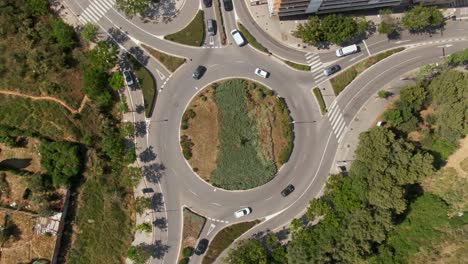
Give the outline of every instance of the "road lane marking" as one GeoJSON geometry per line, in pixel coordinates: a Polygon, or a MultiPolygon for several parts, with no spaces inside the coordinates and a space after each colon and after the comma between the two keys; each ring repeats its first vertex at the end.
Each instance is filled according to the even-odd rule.
{"type": "Polygon", "coordinates": [[[209,234],[213,231],[216,226],[214,224],[210,224],[210,226],[207,232],[207,236],[209,236],[209,234]]]}
{"type": "Polygon", "coordinates": [[[198,194],[197,194],[193,191],[190,189],[188,189],[190,192],[196,196],[198,196],[198,194]]]}
{"type": "Polygon", "coordinates": [[[401,41],[397,41],[394,43],[398,44],[411,41],[412,40],[399,40],[401,41]]]}
{"type": "Polygon", "coordinates": [[[221,204],[213,202],[210,203],[213,204],[217,206],[221,206],[221,204]]]}
{"type": "Polygon", "coordinates": [[[362,52],[360,55],[356,56],[353,58],[348,61],[351,62],[364,55],[362,52]]]}
{"type": "Polygon", "coordinates": [[[364,39],[363,42],[363,43],[365,47],[368,52],[369,56],[371,56],[371,53],[364,39]]]}

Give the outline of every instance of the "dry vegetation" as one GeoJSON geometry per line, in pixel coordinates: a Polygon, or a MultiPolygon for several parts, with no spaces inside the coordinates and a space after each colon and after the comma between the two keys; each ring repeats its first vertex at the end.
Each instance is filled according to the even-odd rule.
{"type": "MultiPolygon", "coordinates": [[[[206,218],[203,217],[193,212],[186,208],[184,208],[183,213],[183,233],[182,238],[181,251],[187,247],[195,248],[197,240],[206,222],[206,218]]],[[[179,255],[182,257],[182,254],[179,255]]]]}
{"type": "Polygon", "coordinates": [[[48,236],[35,234],[32,228],[35,225],[37,216],[31,215],[27,213],[19,211],[13,211],[5,209],[0,209],[0,219],[4,219],[7,212],[11,216],[13,221],[17,228],[15,237],[6,242],[1,249],[0,259],[0,263],[5,264],[30,263],[31,259],[43,259],[52,260],[56,240],[56,236],[48,236]]]}
{"type": "Polygon", "coordinates": [[[187,135],[195,143],[192,149],[193,157],[188,160],[193,169],[206,181],[210,181],[210,176],[216,165],[216,161],[219,143],[218,136],[217,107],[213,97],[213,89],[208,88],[194,98],[187,109],[192,109],[196,114],[196,116],[188,121],[189,129],[181,131],[181,135],[187,135]]]}

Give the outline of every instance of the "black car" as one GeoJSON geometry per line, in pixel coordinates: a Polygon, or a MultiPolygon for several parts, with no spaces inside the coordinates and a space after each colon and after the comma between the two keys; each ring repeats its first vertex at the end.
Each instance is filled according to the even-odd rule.
{"type": "Polygon", "coordinates": [[[295,187],[291,184],[289,184],[281,193],[282,196],[285,197],[292,193],[295,189],[295,187]]]}
{"type": "Polygon", "coordinates": [[[208,246],[209,242],[207,239],[201,239],[198,244],[194,252],[195,252],[196,255],[200,255],[204,254],[208,246]]]}
{"type": "Polygon", "coordinates": [[[206,67],[199,65],[201,66],[198,66],[194,73],[192,75],[193,78],[197,80],[201,78],[206,71],[207,69],[206,67]]]}
{"type": "Polygon", "coordinates": [[[224,7],[225,11],[232,11],[233,9],[233,5],[232,0],[226,0],[222,1],[224,2],[224,7]]]}
{"type": "Polygon", "coordinates": [[[130,72],[126,70],[126,71],[123,72],[125,79],[126,82],[128,86],[130,86],[134,84],[133,78],[130,72]]]}
{"type": "Polygon", "coordinates": [[[330,66],[324,69],[324,74],[325,76],[329,76],[339,71],[340,69],[341,71],[341,67],[338,65],[333,65],[331,66],[330,66]]]}
{"type": "Polygon", "coordinates": [[[212,0],[205,0],[203,1],[206,8],[210,8],[212,5],[212,0]]]}

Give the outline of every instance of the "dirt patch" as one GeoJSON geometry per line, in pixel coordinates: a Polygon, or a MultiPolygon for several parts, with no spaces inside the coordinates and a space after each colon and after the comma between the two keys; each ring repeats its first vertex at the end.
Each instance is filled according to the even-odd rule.
{"type": "Polygon", "coordinates": [[[181,251],[180,258],[184,257],[182,256],[182,250],[187,247],[195,248],[197,240],[203,228],[207,219],[193,212],[186,208],[184,208],[183,213],[183,233],[181,251]]]}
{"type": "Polygon", "coordinates": [[[188,161],[194,170],[205,180],[209,182],[212,171],[215,170],[219,143],[218,136],[217,107],[213,96],[214,90],[211,87],[206,89],[194,98],[186,110],[192,109],[195,113],[197,115],[188,121],[189,129],[181,130],[181,135],[187,135],[194,144],[192,147],[192,156],[188,161]]]}
{"type": "Polygon", "coordinates": [[[32,138],[25,138],[21,139],[24,143],[24,147],[10,147],[0,143],[0,163],[1,163],[9,167],[12,167],[16,169],[29,171],[32,172],[38,172],[41,170],[39,153],[40,141],[36,139],[32,138]]]}
{"type": "Polygon", "coordinates": [[[3,221],[7,213],[10,215],[13,222],[17,228],[15,238],[10,239],[3,245],[1,254],[0,255],[0,263],[5,264],[30,263],[32,259],[41,258],[51,260],[53,255],[56,240],[56,236],[48,236],[40,234],[36,234],[33,230],[33,228],[36,223],[37,216],[31,215],[27,213],[19,211],[5,211],[5,209],[0,209],[0,221],[3,221]]]}
{"type": "Polygon", "coordinates": [[[467,179],[468,177],[468,172],[465,164],[467,163],[466,159],[468,159],[468,137],[463,138],[465,139],[460,140],[460,146],[458,150],[448,158],[447,162],[446,167],[453,167],[461,177],[467,179]]]}

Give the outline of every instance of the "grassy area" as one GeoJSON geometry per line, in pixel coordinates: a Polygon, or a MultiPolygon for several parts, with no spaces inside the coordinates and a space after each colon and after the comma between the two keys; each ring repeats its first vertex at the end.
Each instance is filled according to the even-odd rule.
{"type": "Polygon", "coordinates": [[[209,264],[214,263],[216,259],[222,252],[224,250],[240,236],[248,230],[260,222],[261,221],[257,221],[238,223],[225,228],[218,233],[213,239],[209,245],[209,247],[203,259],[202,264],[209,264]]]}
{"type": "Polygon", "coordinates": [[[313,92],[317,102],[319,105],[322,115],[324,115],[327,111],[326,105],[321,92],[319,88],[317,87],[313,89],[313,92]]]}
{"type": "Polygon", "coordinates": [[[335,78],[330,79],[335,95],[337,95],[343,91],[347,85],[349,85],[358,75],[371,66],[385,58],[390,56],[395,53],[402,51],[405,48],[402,47],[383,52],[366,59],[349,68],[343,72],[334,77],[335,78]]]}
{"type": "Polygon", "coordinates": [[[246,39],[248,43],[249,44],[260,51],[270,54],[270,53],[267,48],[265,48],[262,44],[257,41],[253,35],[251,35],[249,31],[240,23],[238,23],[239,30],[246,39]]]}
{"type": "Polygon", "coordinates": [[[204,39],[205,34],[204,15],[203,11],[200,10],[190,24],[186,27],[180,31],[173,34],[168,35],[164,37],[165,39],[179,43],[192,46],[198,46],[196,47],[202,46],[204,39]]]}
{"type": "Polygon", "coordinates": [[[156,98],[156,89],[157,89],[154,77],[152,75],[141,63],[136,60],[133,56],[129,55],[128,58],[131,63],[138,82],[143,94],[144,103],[145,111],[145,116],[150,117],[152,113],[154,105],[156,98]]]}
{"type": "Polygon", "coordinates": [[[220,35],[222,45],[225,45],[227,41],[227,38],[224,25],[224,17],[223,19],[221,8],[222,8],[219,1],[222,1],[220,0],[214,0],[213,3],[213,7],[215,11],[216,15],[216,16],[219,20],[218,22],[217,29],[220,35]]]}
{"type": "Polygon", "coordinates": [[[272,179],[276,172],[276,168],[272,160],[267,160],[259,155],[259,136],[254,118],[249,112],[245,100],[247,93],[244,80],[231,80],[222,83],[216,88],[214,96],[218,109],[218,117],[219,127],[218,134],[221,146],[218,155],[216,168],[212,173],[212,183],[217,186],[227,189],[247,189],[262,185],[272,179]]]}
{"type": "Polygon", "coordinates": [[[285,62],[285,63],[293,68],[298,69],[296,70],[306,71],[310,71],[311,69],[312,68],[308,65],[300,64],[294,62],[288,61],[287,60],[283,62],[285,62]]]}
{"type": "Polygon", "coordinates": [[[142,47],[147,51],[155,58],[163,64],[169,71],[173,72],[177,70],[180,66],[186,62],[186,59],[166,54],[166,53],[161,52],[143,44],[142,47]]]}
{"type": "MultiPolygon", "coordinates": [[[[195,248],[197,239],[198,239],[207,219],[199,215],[184,207],[183,214],[183,227],[182,238],[181,253],[185,247],[195,248]]],[[[180,256],[182,259],[182,252],[180,256]]]]}
{"type": "Polygon", "coordinates": [[[108,186],[99,182],[106,179],[100,175],[95,178],[91,175],[82,186],[80,195],[81,199],[80,203],[74,223],[75,227],[82,231],[78,233],[75,243],[69,252],[68,263],[78,264],[99,263],[122,263],[122,252],[126,252],[132,239],[132,232],[133,224],[129,216],[128,202],[125,197],[115,196],[112,184],[108,186]]]}

